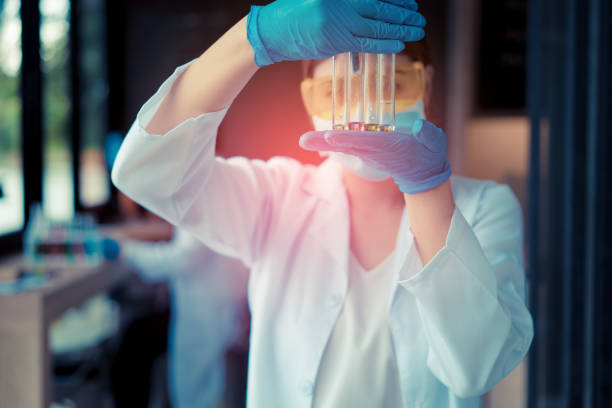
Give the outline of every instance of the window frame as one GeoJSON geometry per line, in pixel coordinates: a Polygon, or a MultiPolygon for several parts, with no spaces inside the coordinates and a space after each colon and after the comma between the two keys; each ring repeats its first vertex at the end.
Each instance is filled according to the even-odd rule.
{"type": "Polygon", "coordinates": [[[609,373],[612,367],[612,328],[606,322],[612,321],[612,278],[608,272],[612,257],[612,238],[609,233],[612,220],[608,205],[612,198],[612,145],[608,137],[612,124],[609,90],[612,82],[609,75],[612,70],[612,29],[612,3],[601,0],[567,0],[553,14],[546,12],[558,4],[551,0],[535,0],[530,2],[528,82],[528,102],[531,124],[529,237],[528,266],[529,304],[533,316],[536,333],[528,356],[527,407],[556,406],[561,408],[610,406],[612,399],[612,381],[609,373]]]}
{"type": "MultiPolygon", "coordinates": [[[[20,147],[22,159],[24,206],[24,223],[20,230],[0,235],[0,256],[20,251],[22,247],[22,237],[30,218],[29,210],[33,203],[43,201],[44,142],[45,138],[43,124],[43,81],[40,30],[41,24],[40,1],[33,1],[20,0],[22,62],[19,81],[21,102],[21,130],[20,147]]],[[[80,48],[80,24],[79,20],[80,0],[70,0],[69,28],[68,37],[70,77],[70,135],[71,165],[73,180],[73,203],[75,211],[83,212],[89,210],[80,202],[80,189],[81,119],[81,77],[79,68],[80,48]]]]}
{"type": "Polygon", "coordinates": [[[22,160],[24,207],[24,223],[20,231],[0,235],[0,255],[21,250],[22,245],[21,238],[29,219],[29,208],[31,203],[42,199],[43,140],[42,129],[42,95],[41,88],[42,84],[41,61],[39,52],[40,48],[40,12],[38,2],[30,2],[22,0],[20,5],[22,61],[20,75],[21,121],[21,136],[20,141],[22,160]]]}

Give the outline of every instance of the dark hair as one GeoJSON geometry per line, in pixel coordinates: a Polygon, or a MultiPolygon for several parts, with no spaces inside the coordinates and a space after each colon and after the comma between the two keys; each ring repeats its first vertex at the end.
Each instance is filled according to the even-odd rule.
{"type": "Polygon", "coordinates": [[[405,49],[399,55],[405,55],[411,58],[411,60],[421,62],[426,66],[433,65],[433,61],[427,39],[425,36],[422,40],[415,42],[409,42],[405,43],[405,49]]]}
{"type": "MultiPolygon", "coordinates": [[[[405,55],[413,61],[417,61],[421,62],[426,66],[434,64],[426,37],[421,40],[416,42],[405,42],[405,48],[398,55],[405,55]]],[[[314,74],[314,68],[319,60],[305,60],[302,64],[302,78],[311,78],[314,74]]]]}

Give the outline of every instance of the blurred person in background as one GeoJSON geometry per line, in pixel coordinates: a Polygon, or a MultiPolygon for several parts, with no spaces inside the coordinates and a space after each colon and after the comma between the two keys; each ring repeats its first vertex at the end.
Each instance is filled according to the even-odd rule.
{"type": "MultiPolygon", "coordinates": [[[[171,405],[178,408],[199,407],[213,407],[220,402],[225,386],[225,352],[237,339],[246,323],[243,312],[246,296],[247,271],[240,261],[222,256],[210,250],[188,232],[176,228],[171,242],[146,242],[130,240],[120,240],[120,259],[130,265],[147,281],[166,281],[170,287],[171,313],[168,344],[169,354],[169,385],[171,405]]],[[[130,386],[129,378],[124,378],[126,388],[130,386]]]]}
{"type": "MultiPolygon", "coordinates": [[[[105,241],[105,251],[108,258],[118,258],[134,269],[143,280],[154,285],[144,290],[155,292],[155,284],[164,283],[169,286],[170,312],[169,326],[165,317],[167,309],[154,310],[130,324],[120,346],[118,355],[113,367],[113,386],[117,407],[147,407],[151,394],[159,396],[165,394],[152,389],[151,370],[160,353],[168,349],[168,389],[172,406],[178,408],[219,406],[226,388],[226,353],[231,347],[246,355],[245,338],[248,334],[249,319],[246,301],[247,270],[240,261],[220,255],[207,248],[201,241],[185,230],[174,228],[170,241],[164,238],[165,229],[153,215],[119,192],[120,212],[128,221],[141,212],[149,221],[145,224],[126,224],[116,229],[113,237],[105,241]]],[[[120,145],[121,135],[114,133],[107,135],[105,143],[106,156],[111,169],[120,145]]],[[[230,391],[242,395],[240,379],[233,378],[234,384],[229,384],[230,391]]],[[[228,396],[224,401],[224,406],[230,406],[237,396],[228,396]]]]}
{"type": "MultiPolygon", "coordinates": [[[[330,157],[317,168],[279,157],[266,161],[215,157],[215,136],[229,105],[259,67],[286,60],[327,60],[313,65],[311,80],[328,81],[332,56],[344,52],[401,53],[404,43],[423,39],[425,20],[414,1],[316,1],[278,0],[263,7],[252,7],[251,12],[197,59],[178,68],[142,108],[119,153],[112,180],[125,193],[174,224],[193,233],[215,251],[241,259],[250,268],[249,303],[252,314],[248,396],[248,406],[329,407],[414,406],[479,408],[482,396],[519,364],[526,354],[533,336],[532,318],[525,305],[521,215],[518,203],[508,186],[452,176],[446,153],[446,134],[426,119],[424,102],[399,113],[396,132],[335,131],[310,108],[315,130],[300,137],[301,147],[326,153],[330,157]]],[[[405,55],[398,65],[411,62],[415,55],[405,55]]]]}

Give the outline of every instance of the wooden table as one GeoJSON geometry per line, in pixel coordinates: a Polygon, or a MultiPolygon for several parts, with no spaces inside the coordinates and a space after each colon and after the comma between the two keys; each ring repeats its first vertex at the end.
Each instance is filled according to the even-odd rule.
{"type": "MultiPolygon", "coordinates": [[[[63,270],[59,275],[50,280],[43,286],[33,290],[11,295],[0,295],[0,408],[35,408],[48,407],[52,400],[52,382],[51,378],[52,358],[49,343],[49,325],[69,308],[74,307],[91,297],[109,289],[129,275],[127,267],[118,262],[105,262],[97,266],[63,270]]],[[[21,267],[21,256],[0,262],[0,275],[10,274],[21,267]]]]}

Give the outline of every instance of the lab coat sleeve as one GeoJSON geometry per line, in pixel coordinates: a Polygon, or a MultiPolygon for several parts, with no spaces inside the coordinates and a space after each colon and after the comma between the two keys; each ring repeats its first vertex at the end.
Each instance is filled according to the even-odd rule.
{"type": "Polygon", "coordinates": [[[121,243],[121,259],[146,279],[154,281],[165,280],[170,280],[190,271],[201,269],[206,266],[201,264],[211,252],[195,238],[186,232],[176,231],[172,240],[168,242],[147,242],[130,240],[121,243]]]}
{"type": "Polygon", "coordinates": [[[484,189],[472,227],[466,220],[459,209],[455,209],[447,237],[446,244],[424,268],[400,284],[414,295],[429,347],[427,363],[433,374],[459,397],[470,397],[484,394],[507,375],[522,361],[528,350],[533,336],[533,322],[524,300],[524,272],[522,250],[522,217],[518,202],[508,186],[492,184],[484,189]]]}
{"type": "Polygon", "coordinates": [[[145,129],[164,98],[176,80],[186,68],[187,64],[180,67],[165,81],[157,92],[141,109],[121,147],[112,170],[112,182],[129,197],[173,224],[183,228],[195,235],[208,247],[221,254],[241,259],[246,265],[250,265],[264,243],[269,219],[273,211],[274,194],[284,189],[277,185],[277,175],[287,173],[287,169],[276,171],[286,163],[272,160],[268,162],[243,158],[223,159],[215,156],[215,145],[218,128],[228,108],[186,120],[165,134],[151,134],[145,129]]]}

